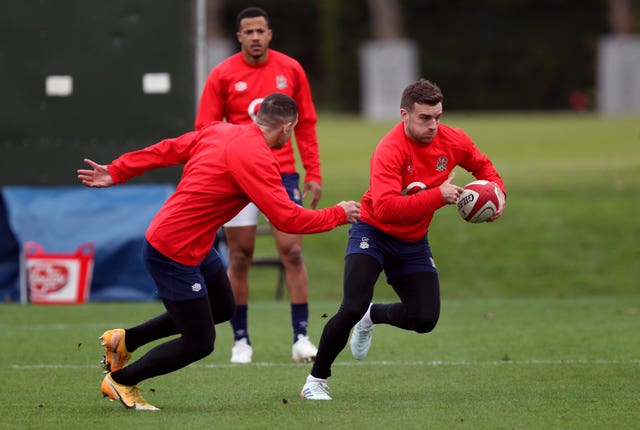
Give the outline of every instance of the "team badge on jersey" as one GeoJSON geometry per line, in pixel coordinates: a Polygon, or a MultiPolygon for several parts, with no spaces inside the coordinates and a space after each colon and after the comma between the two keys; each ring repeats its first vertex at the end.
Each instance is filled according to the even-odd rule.
{"type": "Polygon", "coordinates": [[[287,87],[287,80],[285,76],[283,75],[280,75],[276,76],[276,84],[277,88],[282,90],[283,89],[287,87]]]}
{"type": "Polygon", "coordinates": [[[440,156],[437,161],[436,168],[437,171],[443,171],[447,169],[447,167],[448,159],[444,156],[440,156]]]}
{"type": "Polygon", "coordinates": [[[234,86],[235,90],[239,92],[245,91],[248,87],[247,83],[243,81],[239,81],[234,84],[234,86]]]}

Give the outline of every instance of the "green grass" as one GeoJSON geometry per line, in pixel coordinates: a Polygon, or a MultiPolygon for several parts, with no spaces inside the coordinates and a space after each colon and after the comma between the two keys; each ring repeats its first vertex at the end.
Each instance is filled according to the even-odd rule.
{"type": "MultiPolygon", "coordinates": [[[[477,225],[463,223],[452,205],[439,210],[428,234],[440,273],[443,301],[441,322],[432,334],[420,335],[386,327],[377,327],[372,352],[364,363],[354,363],[346,350],[338,357],[330,383],[334,402],[304,402],[296,398],[310,366],[290,363],[290,320],[288,303],[272,301],[277,271],[267,268],[251,270],[250,326],[256,363],[249,366],[228,365],[232,337],[227,323],[220,328],[215,354],[186,369],[142,383],[146,398],[163,409],[159,414],[135,413],[101,398],[98,335],[110,327],[135,325],[161,311],[159,303],[94,303],[78,306],[0,306],[0,411],[0,429],[28,428],[51,429],[128,427],[144,429],[203,428],[231,429],[356,428],[385,429],[638,429],[637,385],[640,368],[639,312],[640,306],[640,222],[640,118],[603,118],[588,114],[457,114],[447,115],[443,122],[463,128],[495,163],[509,188],[506,214],[497,223],[477,225]]],[[[368,162],[374,146],[394,123],[370,124],[356,118],[323,115],[318,125],[324,176],[323,207],[348,199],[359,199],[368,184],[368,162]]],[[[343,262],[348,226],[329,232],[305,237],[305,258],[310,276],[311,338],[318,341],[324,321],[322,313],[334,314],[341,296],[343,262]]],[[[393,291],[381,280],[376,290],[376,301],[394,301],[393,291]]],[[[261,237],[257,253],[273,253],[273,240],[261,237]]],[[[472,179],[460,171],[456,182],[461,185],[472,179]]]]}
{"type": "MultiPolygon", "coordinates": [[[[496,223],[475,225],[464,223],[452,205],[438,211],[431,225],[429,237],[442,280],[443,296],[449,298],[484,297],[579,297],[585,295],[605,296],[640,293],[637,281],[640,277],[640,248],[637,244],[640,228],[636,213],[640,213],[640,117],[604,118],[589,114],[458,114],[445,114],[443,122],[464,129],[493,161],[506,183],[508,194],[507,208],[502,218],[496,223]]],[[[392,127],[393,123],[371,124],[357,118],[321,117],[318,129],[324,177],[322,204],[326,206],[343,199],[358,199],[367,187],[369,158],[376,143],[392,127]]],[[[348,227],[341,227],[331,232],[305,237],[305,255],[312,281],[312,297],[332,300],[341,291],[342,266],[348,227]]],[[[463,185],[472,179],[464,170],[457,169],[456,184],[463,185]]],[[[377,292],[384,298],[393,297],[391,290],[383,286],[377,292]]],[[[256,286],[265,277],[261,271],[256,286]]],[[[269,288],[263,297],[272,297],[269,288]]]]}
{"type": "MultiPolygon", "coordinates": [[[[115,425],[144,429],[201,428],[233,429],[361,428],[380,429],[400,428],[413,429],[636,429],[640,414],[637,404],[637,376],[640,369],[640,343],[639,320],[640,296],[617,298],[548,299],[481,299],[444,301],[441,321],[433,333],[421,335],[383,326],[377,328],[369,358],[357,363],[346,350],[337,358],[330,383],[333,402],[302,401],[297,396],[311,365],[291,363],[287,302],[257,301],[251,305],[251,327],[255,350],[254,365],[228,365],[231,343],[229,324],[219,326],[215,354],[185,369],[141,383],[146,398],[163,410],[157,413],[130,411],[101,397],[97,388],[103,375],[97,364],[102,352],[96,339],[105,328],[133,325],[161,311],[160,303],[93,304],[73,306],[34,306],[4,305],[0,314],[0,343],[4,346],[0,361],[2,429],[29,428],[45,429],[111,428],[115,425]]],[[[321,313],[333,314],[338,302],[317,300],[311,304],[311,336],[317,340],[324,323],[321,313]]]]}

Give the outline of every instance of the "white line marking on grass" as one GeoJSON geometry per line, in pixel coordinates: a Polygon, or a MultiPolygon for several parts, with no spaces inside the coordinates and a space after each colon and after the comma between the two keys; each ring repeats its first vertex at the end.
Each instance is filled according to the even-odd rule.
{"type": "MultiPolygon", "coordinates": [[[[101,323],[88,324],[84,324],[55,323],[51,324],[28,324],[23,325],[5,324],[0,324],[0,330],[9,330],[14,331],[21,330],[26,331],[59,330],[65,330],[76,329],[80,327],[84,329],[96,329],[96,339],[105,329],[105,324],[101,323]]],[[[110,324],[110,326],[120,327],[126,325],[123,323],[110,324]]]]}
{"type": "MultiPolygon", "coordinates": [[[[596,364],[599,365],[610,365],[627,364],[640,365],[640,359],[620,360],[591,359],[578,359],[552,360],[532,359],[534,360],[488,361],[376,361],[364,361],[360,362],[350,361],[340,361],[333,364],[335,366],[349,367],[362,366],[413,366],[418,367],[422,366],[431,367],[458,366],[470,367],[475,366],[524,365],[569,365],[573,364],[588,365],[596,364]]],[[[188,366],[194,368],[214,369],[219,368],[239,368],[248,366],[261,367],[300,367],[310,363],[261,362],[257,362],[249,364],[195,364],[188,366]]],[[[77,369],[100,368],[100,365],[78,365],[56,364],[34,364],[30,365],[12,364],[6,367],[15,370],[52,369],[77,369]]]]}

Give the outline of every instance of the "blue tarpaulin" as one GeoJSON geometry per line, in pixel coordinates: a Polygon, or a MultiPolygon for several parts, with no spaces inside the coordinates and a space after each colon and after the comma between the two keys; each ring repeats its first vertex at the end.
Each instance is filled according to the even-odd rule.
{"type": "Polygon", "coordinates": [[[93,277],[89,301],[111,301],[156,300],[155,286],[144,266],[141,250],[145,232],[154,215],[175,189],[171,184],[149,185],[123,185],[101,189],[96,189],[79,186],[57,187],[3,187],[0,205],[0,296],[6,300],[18,301],[19,297],[19,254],[25,241],[38,242],[47,252],[60,253],[74,252],[79,245],[86,242],[93,242],[96,248],[93,277]]]}

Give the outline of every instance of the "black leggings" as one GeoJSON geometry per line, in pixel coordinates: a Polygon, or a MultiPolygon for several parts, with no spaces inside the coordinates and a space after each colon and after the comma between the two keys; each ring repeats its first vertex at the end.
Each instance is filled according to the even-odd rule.
{"type": "Polygon", "coordinates": [[[130,386],[135,385],[146,379],[175,371],[211,354],[214,348],[215,336],[215,325],[230,320],[235,309],[235,303],[229,280],[223,267],[219,271],[205,279],[209,296],[184,301],[173,301],[162,299],[167,312],[137,326],[126,330],[125,340],[127,349],[131,352],[143,345],[156,340],[178,334],[182,336],[156,346],[136,361],[112,374],[113,379],[119,383],[130,386]]]}
{"type": "MultiPolygon", "coordinates": [[[[331,374],[331,365],[346,345],[351,329],[365,314],[373,297],[374,287],[382,268],[375,258],[362,254],[353,254],[346,257],[344,273],[343,299],[337,313],[328,321],[323,330],[316,359],[311,372],[314,377],[327,379],[331,374]]],[[[440,297],[438,275],[433,272],[417,272],[390,280],[390,284],[400,299],[400,302],[389,304],[377,304],[371,307],[371,320],[377,324],[387,324],[424,334],[431,331],[436,327],[440,312],[440,297]]]]}

